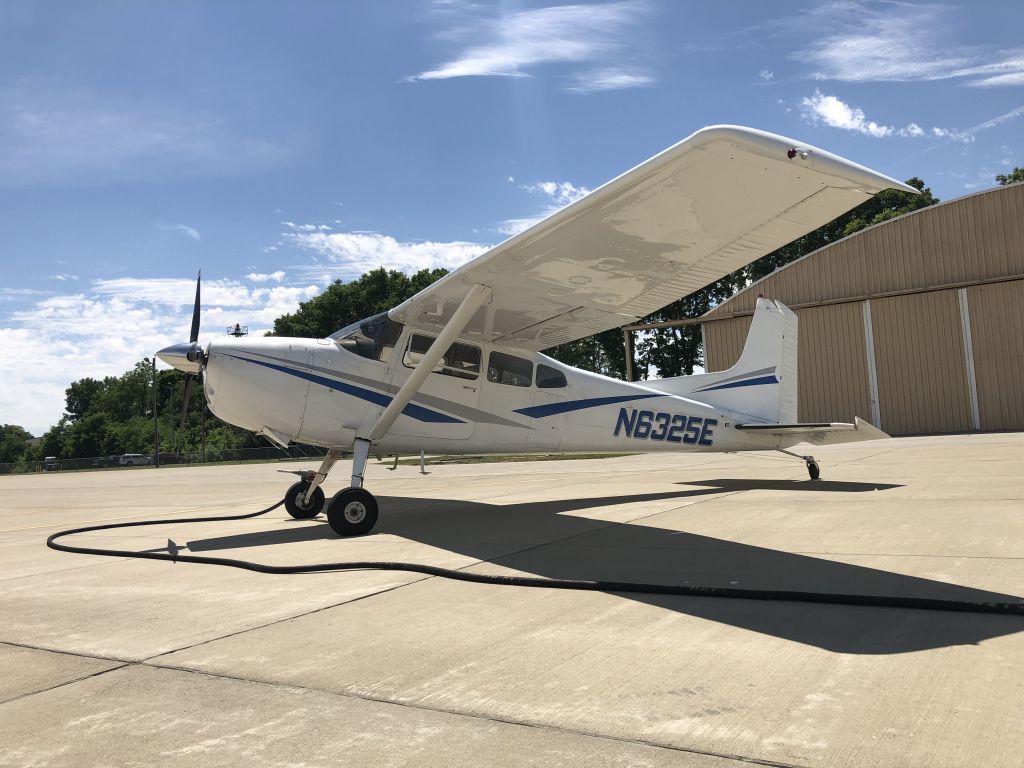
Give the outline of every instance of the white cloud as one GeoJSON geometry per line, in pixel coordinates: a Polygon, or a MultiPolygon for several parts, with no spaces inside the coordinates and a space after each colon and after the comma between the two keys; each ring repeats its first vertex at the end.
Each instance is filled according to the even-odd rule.
{"type": "Polygon", "coordinates": [[[528,77],[534,69],[544,65],[569,65],[577,69],[567,90],[584,93],[645,86],[653,83],[653,78],[638,69],[635,42],[635,27],[648,11],[647,3],[636,0],[625,0],[601,5],[565,5],[506,13],[497,18],[467,18],[461,28],[449,33],[459,39],[470,41],[459,55],[434,69],[424,71],[407,79],[411,81],[435,80],[475,76],[528,77]]]}
{"type": "Polygon", "coordinates": [[[272,273],[250,273],[247,275],[247,279],[253,282],[261,283],[271,281],[271,280],[279,283],[285,278],[286,274],[284,271],[279,270],[272,273]]]}
{"type": "Polygon", "coordinates": [[[66,273],[60,273],[52,275],[52,279],[60,281],[76,281],[79,279],[77,275],[66,273]]]}
{"type": "MultiPolygon", "coordinates": [[[[501,222],[496,229],[501,233],[510,236],[516,235],[541,221],[552,214],[590,193],[591,189],[581,186],[577,186],[570,182],[539,181],[533,184],[518,185],[520,189],[545,198],[544,206],[539,214],[528,217],[508,219],[501,222]]],[[[509,182],[514,182],[513,178],[509,177],[509,182]]]]}
{"type": "Polygon", "coordinates": [[[967,47],[956,44],[957,13],[970,12],[945,5],[896,3],[872,4],[849,0],[822,5],[808,14],[807,23],[815,29],[840,29],[837,33],[820,37],[811,45],[794,53],[792,58],[814,67],[811,76],[817,79],[855,82],[965,79],[972,85],[988,87],[1020,84],[1024,78],[1024,54],[1019,50],[998,50],[981,46],[967,47]]]}
{"type": "Polygon", "coordinates": [[[770,81],[774,79],[774,72],[770,70],[766,69],[762,69],[759,74],[760,78],[765,81],[770,81]]]}
{"type": "Polygon", "coordinates": [[[371,232],[348,232],[298,231],[284,235],[294,244],[321,257],[322,261],[298,267],[299,272],[308,278],[329,281],[354,279],[369,271],[382,267],[407,272],[440,267],[454,269],[488,250],[491,246],[467,242],[401,242],[390,236],[371,232]]]}
{"type": "MultiPolygon", "coordinates": [[[[95,281],[87,291],[43,297],[27,289],[6,289],[22,300],[30,297],[36,300],[0,323],[0,369],[5,372],[4,386],[0,388],[0,423],[18,423],[38,435],[58,421],[65,405],[64,391],[73,379],[119,375],[145,357],[151,357],[156,350],[188,338],[195,284],[191,279],[120,279],[95,281]]],[[[320,292],[316,284],[250,288],[234,280],[204,280],[200,339],[202,343],[223,334],[228,326],[238,322],[248,325],[255,336],[270,329],[274,320],[320,292]]]]}
{"type": "MultiPolygon", "coordinates": [[[[859,133],[877,138],[893,137],[918,138],[929,135],[917,122],[912,122],[901,128],[882,124],[867,119],[863,110],[849,105],[836,96],[823,94],[817,89],[812,96],[801,99],[801,108],[803,116],[812,123],[823,123],[831,127],[859,133]]],[[[931,136],[942,138],[950,138],[958,141],[969,142],[974,140],[972,132],[958,131],[937,127],[932,127],[931,136]]]]}
{"type": "Polygon", "coordinates": [[[532,193],[539,193],[547,197],[553,205],[560,207],[570,204],[590,193],[590,189],[582,186],[578,187],[570,182],[541,181],[534,184],[526,185],[520,185],[520,188],[532,193]]]}
{"type": "Polygon", "coordinates": [[[543,215],[538,216],[508,219],[501,221],[496,228],[498,232],[510,237],[520,233],[543,220],[547,216],[543,215]]]}
{"type": "Polygon", "coordinates": [[[813,96],[803,98],[801,102],[805,116],[813,122],[822,122],[831,127],[857,132],[878,138],[892,135],[895,131],[894,127],[879,124],[867,119],[862,109],[851,107],[835,96],[823,94],[817,90],[813,96]]]}

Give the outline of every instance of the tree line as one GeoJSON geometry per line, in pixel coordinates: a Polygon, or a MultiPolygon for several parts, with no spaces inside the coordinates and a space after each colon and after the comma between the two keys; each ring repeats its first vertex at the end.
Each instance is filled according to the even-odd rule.
{"type": "MultiPolygon", "coordinates": [[[[46,456],[69,458],[153,452],[154,436],[152,363],[148,357],[120,376],[73,381],[66,391],[66,414],[33,446],[28,445],[29,433],[18,425],[0,425],[0,464],[42,460],[46,456]]],[[[865,228],[940,202],[921,179],[914,177],[906,182],[922,192],[918,195],[892,190],[883,191],[849,212],[706,287],[667,306],[643,320],[648,323],[701,316],[753,282],[803,256],[865,228]]],[[[296,311],[277,318],[269,335],[322,338],[348,325],[396,306],[447,274],[447,269],[424,269],[409,275],[381,267],[345,284],[338,279],[318,295],[300,304],[296,311]]],[[[639,335],[634,352],[634,370],[641,379],[656,371],[663,377],[689,375],[704,363],[699,325],[657,329],[639,335]]],[[[178,428],[184,379],[175,369],[156,372],[156,399],[162,450],[197,451],[202,438],[200,398],[194,398],[183,430],[178,428]]],[[[621,330],[614,329],[546,350],[547,354],[567,364],[617,378],[625,377],[625,352],[621,330]]],[[[207,451],[263,446],[254,435],[210,417],[205,425],[207,451]]],[[[1002,185],[1024,181],[1024,169],[1018,168],[995,179],[1002,185]]]]}

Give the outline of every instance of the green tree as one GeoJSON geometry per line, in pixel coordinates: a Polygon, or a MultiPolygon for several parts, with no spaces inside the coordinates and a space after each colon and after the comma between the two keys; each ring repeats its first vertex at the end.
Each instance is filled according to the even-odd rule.
{"type": "Polygon", "coordinates": [[[0,425],[0,464],[15,463],[25,458],[30,448],[28,441],[32,439],[32,435],[26,430],[20,426],[11,424],[0,425]]]}
{"type": "Polygon", "coordinates": [[[73,382],[65,391],[66,397],[66,410],[71,420],[76,421],[89,412],[94,403],[104,390],[105,386],[103,382],[88,377],[73,382]]]}
{"type": "Polygon", "coordinates": [[[995,179],[999,184],[1004,186],[1015,183],[1024,182],[1024,168],[1016,167],[1009,173],[996,175],[995,179]]]}
{"type": "Polygon", "coordinates": [[[447,274],[446,269],[421,270],[409,276],[395,270],[386,270],[382,267],[365,274],[356,280],[346,283],[336,281],[320,294],[301,304],[296,312],[284,315],[275,321],[272,335],[299,337],[323,338],[350,324],[393,308],[447,274]]]}
{"type": "Polygon", "coordinates": [[[852,212],[838,218],[832,224],[843,221],[842,236],[848,236],[862,229],[938,203],[939,199],[934,196],[923,180],[913,177],[905,182],[921,191],[915,194],[892,189],[884,190],[856,208],[852,212]]]}

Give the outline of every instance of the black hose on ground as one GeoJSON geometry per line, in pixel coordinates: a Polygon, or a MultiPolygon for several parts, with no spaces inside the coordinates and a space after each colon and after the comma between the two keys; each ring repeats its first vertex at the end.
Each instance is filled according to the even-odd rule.
{"type": "Polygon", "coordinates": [[[85,547],[57,543],[58,538],[95,531],[145,526],[210,522],[250,519],[269,513],[283,504],[282,500],[260,511],[238,515],[140,521],[89,526],[59,531],[48,537],[47,546],[55,550],[80,554],[134,558],[225,566],[269,574],[293,574],[353,570],[385,570],[411,572],[474,583],[527,587],[737,599],[782,601],[977,613],[1024,615],[1024,600],[1016,602],[995,602],[778,590],[767,590],[564,579],[480,574],[414,563],[383,561],[355,561],[281,566],[267,565],[239,559],[170,553],[85,547]]]}

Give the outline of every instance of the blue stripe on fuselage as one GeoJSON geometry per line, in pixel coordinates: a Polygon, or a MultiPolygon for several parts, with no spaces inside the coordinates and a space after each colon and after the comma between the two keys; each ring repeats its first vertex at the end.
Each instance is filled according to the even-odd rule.
{"type": "Polygon", "coordinates": [[[538,418],[615,403],[659,397],[671,396],[666,393],[660,394],[647,394],[616,396],[603,397],[553,403],[529,407],[515,410],[514,412],[529,417],[538,418]]]}
{"type": "MultiPolygon", "coordinates": [[[[234,358],[273,369],[320,385],[330,389],[334,389],[381,406],[385,407],[394,399],[388,395],[315,374],[271,363],[233,355],[226,355],[234,358]]],[[[445,414],[422,407],[413,403],[408,403],[401,413],[422,422],[441,423],[466,423],[460,420],[445,414]]]]}
{"type": "Polygon", "coordinates": [[[779,383],[779,379],[774,374],[757,378],[704,387],[695,392],[702,392],[758,385],[767,384],[774,384],[779,383]]]}

